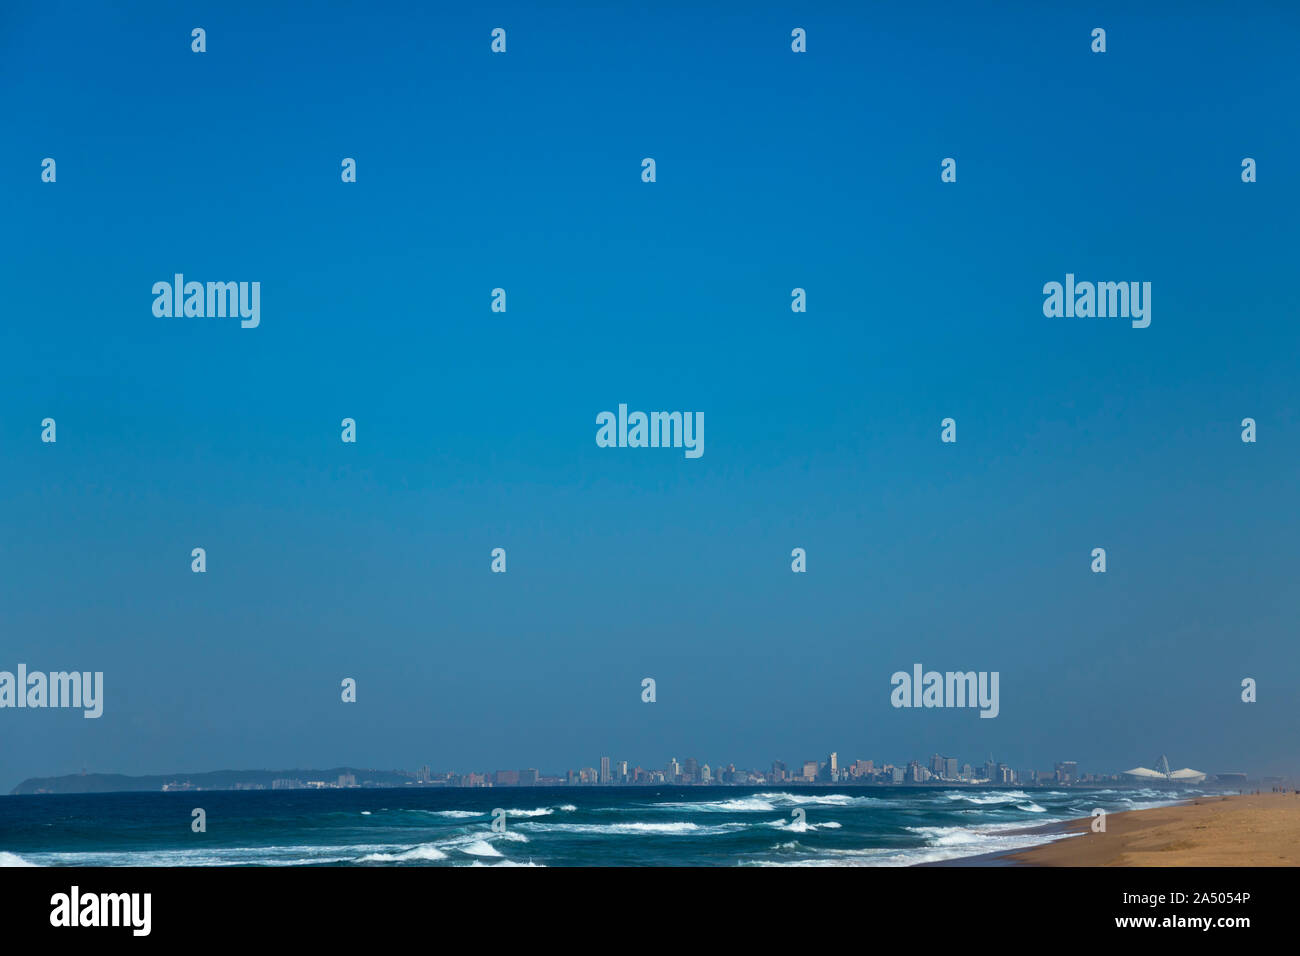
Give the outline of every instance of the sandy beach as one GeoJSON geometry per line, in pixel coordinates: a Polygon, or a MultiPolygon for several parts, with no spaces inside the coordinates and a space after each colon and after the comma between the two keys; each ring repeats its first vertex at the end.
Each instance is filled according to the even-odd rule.
{"type": "Polygon", "coordinates": [[[1071,821],[1064,826],[1078,835],[1007,856],[1015,864],[1042,866],[1300,866],[1300,794],[1271,792],[1236,796],[1206,796],[1175,806],[1108,814],[1105,833],[1091,832],[1092,818],[1071,821]]]}

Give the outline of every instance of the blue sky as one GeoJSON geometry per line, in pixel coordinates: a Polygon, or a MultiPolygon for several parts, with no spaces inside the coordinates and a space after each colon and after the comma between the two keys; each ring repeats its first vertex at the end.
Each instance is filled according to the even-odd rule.
{"type": "Polygon", "coordinates": [[[594,765],[601,755],[659,767],[671,756],[759,765],[826,755],[902,761],[936,751],[1042,769],[1063,758],[1106,772],[1156,759],[1204,770],[1300,770],[1297,620],[1296,161],[1296,11],[1270,8],[990,5],[494,6],[201,4],[16,4],[0,10],[0,85],[6,116],[0,167],[5,318],[0,331],[0,669],[105,671],[105,715],[0,710],[0,790],[30,775],[339,765],[481,769],[594,765]],[[912,666],[1001,672],[1001,713],[891,709],[889,675],[912,666]],[[194,280],[260,280],[261,324],[153,317],[151,284],[179,272],[194,280]],[[618,406],[704,412],[706,454],[596,447],[596,414],[618,406]],[[1070,271],[1081,279],[1152,282],[1152,323],[1043,317],[1041,287],[1070,271]],[[358,679],[358,704],[339,702],[341,678],[358,679]],[[1239,701],[1241,678],[1259,680],[1258,704],[1239,701]],[[1107,548],[1108,573],[1089,573],[1091,548],[1107,548]],[[940,183],[940,159],[957,158],[958,183],[940,183]],[[507,574],[489,573],[490,550],[508,550],[507,574]],[[794,546],[808,549],[808,574],[789,571],[794,546]],[[358,183],[340,182],[341,158],[357,158],[358,183]],[[509,31],[506,55],[488,51],[495,26],[509,31]],[[343,417],[357,419],[358,444],[338,440],[343,417]],[[808,313],[790,312],[793,287],[808,289],[808,313]],[[493,287],[507,289],[508,313],[488,310],[493,287]],[[808,30],[808,53],[789,51],[794,26],[808,30]],[[44,417],[58,420],[58,444],[39,441],[44,417]],[[642,677],[658,680],[658,702],[640,702],[642,677]],[[189,551],[201,545],[210,570],[191,574],[189,551]],[[1258,160],[1259,182],[1240,182],[1244,156],[1258,160]],[[946,416],[958,420],[958,443],[938,441],[946,416]],[[1259,442],[1239,441],[1245,416],[1258,420],[1259,442]],[[194,26],[206,28],[208,53],[189,51],[194,26]],[[57,183],[39,181],[44,156],[57,159],[57,183]],[[1108,52],[1089,52],[1095,26],[1107,29],[1108,52]],[[657,159],[657,183],[640,182],[645,156],[657,159]]]}

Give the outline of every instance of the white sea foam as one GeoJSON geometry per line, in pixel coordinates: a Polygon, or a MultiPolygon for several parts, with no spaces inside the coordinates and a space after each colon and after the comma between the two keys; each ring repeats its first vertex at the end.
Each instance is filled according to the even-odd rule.
{"type": "Polygon", "coordinates": [[[779,829],[787,830],[794,833],[812,832],[821,829],[838,829],[843,826],[837,821],[827,821],[820,823],[809,823],[803,820],[793,820],[779,819],[774,821],[769,821],[766,825],[779,829]]]}
{"type": "Polygon", "coordinates": [[[825,806],[853,807],[888,806],[894,802],[874,797],[857,796],[835,793],[796,794],[784,792],[758,793],[757,797],[771,802],[777,807],[788,806],[827,805],[825,806]]]}
{"type": "MultiPolygon", "coordinates": [[[[651,809],[662,811],[711,813],[734,812],[771,812],[799,806],[857,807],[887,808],[900,805],[895,801],[874,797],[858,796],[836,793],[811,793],[766,792],[723,800],[699,801],[673,801],[650,804],[651,809]]],[[[636,807],[618,807],[610,810],[636,810],[636,807]]]]}
{"type": "Polygon", "coordinates": [[[952,801],[964,801],[979,805],[990,805],[1010,803],[1021,801],[1028,801],[1032,802],[1030,796],[1021,790],[967,793],[946,791],[942,794],[952,801]]]}
{"type": "Polygon", "coordinates": [[[435,861],[447,859],[447,854],[430,844],[423,844],[400,853],[374,853],[361,857],[357,862],[390,862],[395,863],[425,861],[435,861]]]}
{"type": "Polygon", "coordinates": [[[1015,832],[1021,828],[1013,823],[972,827],[919,826],[906,829],[923,837],[928,847],[939,848],[959,848],[964,851],[960,855],[975,855],[1028,847],[1050,842],[1073,835],[1065,832],[1047,833],[1035,833],[1015,832]]]}
{"type": "Polygon", "coordinates": [[[905,866],[956,859],[970,856],[1024,849],[1066,837],[1071,834],[1050,834],[998,833],[994,831],[1023,828],[1021,824],[1004,824],[975,828],[951,827],[911,827],[905,828],[926,838],[926,846],[907,848],[873,848],[853,849],[833,848],[806,851],[812,854],[802,859],[744,859],[738,865],[787,867],[866,866],[905,866]]]}
{"type": "MultiPolygon", "coordinates": [[[[994,823],[983,823],[971,826],[913,826],[903,827],[906,831],[925,836],[930,834],[941,833],[966,832],[979,835],[995,835],[1005,832],[1025,831],[1027,825],[1025,821],[1009,821],[994,823]]],[[[1065,818],[1053,818],[1042,820],[1037,820],[1032,823],[1034,827],[1046,826],[1057,822],[1063,822],[1065,818]]]]}
{"type": "Polygon", "coordinates": [[[358,862],[396,863],[447,860],[450,852],[458,852],[477,857],[501,857],[502,853],[492,843],[499,842],[528,843],[529,839],[525,834],[514,831],[484,833],[480,831],[456,835],[449,838],[402,849],[398,852],[376,852],[362,857],[358,862]]]}
{"type": "MultiPolygon", "coordinates": [[[[566,804],[556,807],[544,807],[533,809],[526,809],[506,808],[507,817],[528,818],[552,815],[556,812],[573,812],[577,809],[575,805],[566,804]]],[[[469,819],[489,816],[489,812],[485,810],[437,810],[409,809],[404,812],[443,817],[451,819],[469,819]]]]}
{"type": "Polygon", "coordinates": [[[524,862],[513,861],[508,859],[503,859],[499,862],[491,864],[487,864],[480,860],[475,860],[468,866],[475,867],[543,867],[544,865],[531,860],[524,862]]]}
{"type": "Polygon", "coordinates": [[[1173,805],[1183,801],[1180,799],[1172,799],[1156,800],[1136,801],[1130,798],[1123,798],[1124,805],[1123,810],[1139,810],[1156,808],[1173,805]]]}
{"type": "Polygon", "coordinates": [[[904,866],[927,861],[920,855],[914,855],[904,851],[885,849],[865,849],[835,853],[825,852],[819,855],[793,859],[743,859],[736,865],[745,866],[776,867],[904,866]]]}
{"type": "Polygon", "coordinates": [[[407,849],[410,845],[378,844],[317,846],[312,845],[215,848],[180,850],[58,852],[46,854],[31,854],[35,861],[44,861],[52,865],[79,866],[213,866],[258,865],[291,866],[354,862],[361,855],[368,853],[394,852],[407,849]]]}
{"type": "Polygon", "coordinates": [[[744,824],[724,824],[714,827],[704,827],[692,822],[667,822],[661,823],[635,822],[604,824],[528,823],[519,824],[519,828],[526,828],[531,832],[546,833],[551,832],[602,835],[670,835],[724,832],[745,826],[744,824]]]}
{"type": "Polygon", "coordinates": [[[21,856],[8,852],[0,851],[0,867],[33,867],[38,865],[22,858],[21,856]]]}
{"type": "Polygon", "coordinates": [[[777,809],[773,803],[755,796],[718,801],[690,802],[668,802],[654,804],[654,808],[706,812],[771,812],[777,809]]]}
{"type": "Polygon", "coordinates": [[[456,847],[459,851],[469,855],[484,857],[501,857],[502,853],[490,843],[485,840],[478,840],[468,844],[462,845],[456,847]]]}

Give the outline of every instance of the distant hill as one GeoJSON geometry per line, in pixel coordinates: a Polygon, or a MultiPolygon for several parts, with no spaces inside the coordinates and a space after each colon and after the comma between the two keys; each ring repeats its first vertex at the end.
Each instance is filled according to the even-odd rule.
{"type": "Polygon", "coordinates": [[[357,786],[402,786],[415,780],[414,775],[406,772],[340,767],[326,770],[228,770],[188,774],[173,774],[157,776],[130,776],[118,774],[79,774],[27,779],[12,790],[11,795],[46,793],[73,794],[141,791],[160,791],[164,788],[207,790],[233,790],[242,787],[263,787],[270,790],[275,780],[293,781],[300,787],[317,781],[335,787],[341,775],[354,775],[357,786]]]}

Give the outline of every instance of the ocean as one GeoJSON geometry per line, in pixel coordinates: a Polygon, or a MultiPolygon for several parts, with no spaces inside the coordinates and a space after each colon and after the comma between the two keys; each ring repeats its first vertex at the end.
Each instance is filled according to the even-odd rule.
{"type": "Polygon", "coordinates": [[[1013,850],[1067,837],[1060,833],[1023,833],[1024,828],[1090,816],[1096,806],[1111,812],[1167,805],[1202,793],[1195,789],[1024,790],[1008,787],[767,787],[628,787],[448,789],[422,788],[262,791],[150,792],[0,797],[0,865],[23,866],[893,866],[937,862],[1013,850]],[[192,832],[193,809],[205,810],[207,832],[192,832]],[[494,832],[492,811],[505,809],[505,832],[494,832]]]}

